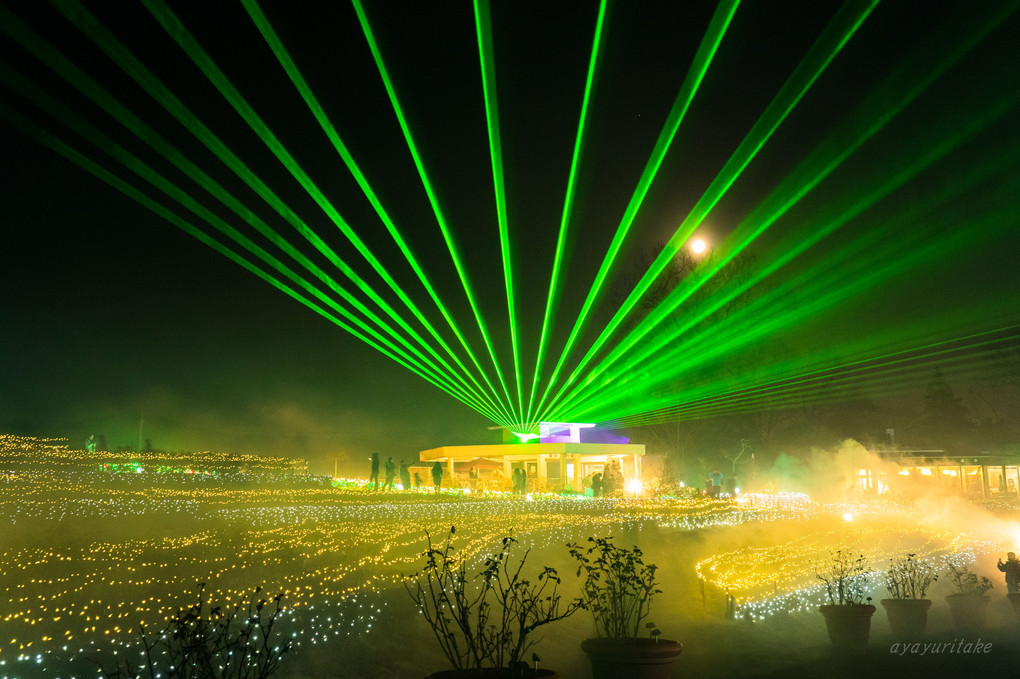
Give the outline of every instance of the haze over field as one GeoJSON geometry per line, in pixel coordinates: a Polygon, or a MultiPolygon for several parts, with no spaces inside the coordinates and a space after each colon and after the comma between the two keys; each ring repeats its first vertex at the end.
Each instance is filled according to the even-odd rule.
{"type": "MultiPolygon", "coordinates": [[[[704,671],[728,648],[728,676],[764,676],[773,671],[797,672],[804,663],[829,654],[823,624],[815,608],[825,597],[815,573],[839,548],[863,554],[873,572],[868,590],[875,599],[884,597],[880,573],[892,558],[913,554],[944,572],[950,563],[968,566],[996,582],[988,632],[1000,646],[989,662],[999,662],[1011,647],[1001,640],[1013,624],[993,562],[1020,540],[1015,502],[969,503],[958,497],[930,495],[909,503],[886,499],[866,501],[845,492],[845,479],[814,489],[815,496],[781,490],[782,479],[772,478],[765,489],[719,499],[679,495],[591,498],[535,493],[525,498],[509,493],[469,494],[462,490],[374,492],[364,479],[341,481],[305,474],[288,460],[208,453],[187,460],[156,454],[127,458],[70,450],[55,442],[4,436],[0,458],[4,492],[0,507],[4,538],[0,560],[5,615],[0,619],[0,676],[95,676],[94,661],[111,669],[119,658],[137,658],[139,624],[152,631],[194,600],[202,582],[210,602],[231,606],[248,600],[257,586],[270,602],[278,593],[285,609],[276,630],[294,643],[278,671],[281,677],[328,677],[340,662],[353,676],[404,676],[447,666],[424,621],[415,611],[402,585],[421,567],[426,531],[438,542],[456,525],[456,549],[476,567],[512,531],[532,568],[552,565],[564,575],[564,593],[579,595],[565,544],[610,535],[621,545],[639,545],[657,566],[663,594],[655,602],[651,618],[666,636],[687,644],[676,672],[704,671]],[[741,666],[751,652],[765,654],[752,666],[741,666]],[[734,597],[735,608],[727,614],[727,595],[734,597]]],[[[543,632],[538,650],[544,664],[570,677],[589,672],[578,643],[592,633],[590,618],[582,613],[543,632]]],[[[932,590],[931,639],[954,633],[940,599],[951,590],[945,576],[932,590]]],[[[841,451],[815,454],[815,464],[833,472],[849,454],[850,442],[841,451]]],[[[872,628],[878,655],[891,638],[880,610],[872,628]]]]}

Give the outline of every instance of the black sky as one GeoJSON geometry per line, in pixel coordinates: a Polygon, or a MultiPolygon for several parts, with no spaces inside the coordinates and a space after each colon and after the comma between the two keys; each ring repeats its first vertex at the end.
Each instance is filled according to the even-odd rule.
{"type": "MultiPolygon", "coordinates": [[[[4,123],[0,125],[4,233],[0,274],[0,430],[84,439],[89,433],[104,433],[112,446],[138,443],[138,425],[157,448],[246,450],[308,457],[323,471],[335,456],[359,460],[372,450],[409,458],[425,447],[485,440],[488,421],[103,183],[4,123]]],[[[595,3],[495,3],[492,12],[507,188],[525,327],[524,351],[533,354],[595,17],[595,3]]],[[[384,3],[366,3],[366,9],[494,333],[505,335],[505,313],[473,19],[469,3],[384,3]]],[[[597,87],[578,197],[577,223],[558,333],[565,333],[632,190],[715,7],[713,3],[617,2],[610,12],[604,64],[597,87]]],[[[642,212],[623,258],[632,261],[652,244],[669,236],[840,6],[834,2],[747,2],[741,7],[642,212]]],[[[459,318],[468,321],[441,239],[351,6],[345,3],[264,3],[264,10],[327,113],[459,318]]],[[[962,16],[980,21],[964,4],[886,0],[882,2],[711,217],[705,234],[717,241],[865,99],[875,86],[962,16]]],[[[377,219],[237,2],[171,3],[171,7],[261,116],[401,283],[413,284],[377,219]]],[[[86,3],[94,14],[344,257],[353,251],[140,4],[86,3]]],[[[845,170],[813,196],[818,208],[900,153],[932,123],[971,115],[966,99],[986,95],[991,103],[1020,85],[1014,45],[1016,11],[845,170]]],[[[16,3],[8,8],[247,203],[258,201],[64,18],[45,3],[16,3]]],[[[196,195],[199,191],[5,35],[0,37],[0,58],[196,195]]],[[[962,162],[980,166],[989,155],[1017,142],[1016,106],[961,151],[902,191],[889,210],[928,199],[962,162]]],[[[1001,292],[1016,283],[1013,240],[981,255],[961,253],[959,272],[931,287],[977,301],[988,287],[1001,292]]],[[[5,86],[0,101],[95,157],[102,156],[5,86]]],[[[985,183],[953,208],[1004,195],[985,183]]],[[[923,305],[929,294],[906,283],[901,297],[923,305]]],[[[1016,216],[1016,200],[1006,200],[997,213],[1016,216]]],[[[982,3],[981,17],[1008,3],[982,3]]],[[[992,178],[1004,185],[1016,178],[1009,173],[992,178]]],[[[1017,310],[994,309],[1009,321],[1017,310]]]]}

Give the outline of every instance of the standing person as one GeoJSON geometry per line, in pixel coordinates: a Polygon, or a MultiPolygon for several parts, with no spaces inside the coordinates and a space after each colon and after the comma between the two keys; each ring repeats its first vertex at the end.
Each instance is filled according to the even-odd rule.
{"type": "Polygon", "coordinates": [[[723,476],[718,469],[714,469],[710,475],[711,485],[711,497],[719,497],[723,478],[723,476]]]}
{"type": "Polygon", "coordinates": [[[479,475],[478,471],[476,467],[472,466],[469,471],[469,486],[472,491],[477,490],[479,475]]]}
{"type": "Polygon", "coordinates": [[[617,488],[616,471],[611,463],[604,468],[601,479],[601,495],[607,496],[612,494],[617,488]]]}
{"type": "Polygon", "coordinates": [[[435,461],[431,471],[435,492],[439,492],[441,486],[443,474],[443,468],[439,461],[435,461]]]}
{"type": "Polygon", "coordinates": [[[1020,594],[1020,561],[1018,561],[1014,552],[1007,552],[1007,560],[1004,564],[1000,558],[997,562],[997,568],[1005,574],[1005,581],[1007,586],[1008,594],[1020,594]]]}
{"type": "Polygon", "coordinates": [[[393,490],[393,482],[396,475],[396,465],[390,455],[385,464],[385,481],[384,490],[393,490]]]}
{"type": "Polygon", "coordinates": [[[603,480],[602,473],[598,472],[593,475],[591,483],[593,497],[599,497],[602,495],[603,487],[603,480]]]}
{"type": "Polygon", "coordinates": [[[405,491],[411,489],[410,471],[404,460],[400,460],[399,475],[402,487],[405,491]]]}
{"type": "Polygon", "coordinates": [[[371,473],[368,484],[375,483],[373,490],[378,490],[380,467],[379,455],[377,452],[373,452],[371,456],[371,473]]]}
{"type": "Polygon", "coordinates": [[[618,460],[612,460],[609,467],[609,471],[607,475],[603,477],[603,489],[607,492],[612,492],[622,490],[624,486],[624,479],[621,466],[618,460]],[[607,476],[610,479],[609,488],[607,488],[606,480],[607,476]]]}

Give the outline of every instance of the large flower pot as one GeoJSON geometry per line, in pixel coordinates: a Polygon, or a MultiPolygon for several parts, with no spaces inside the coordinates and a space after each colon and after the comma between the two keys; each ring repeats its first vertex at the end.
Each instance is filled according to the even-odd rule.
{"type": "Polygon", "coordinates": [[[553,670],[543,669],[536,670],[529,668],[515,671],[508,668],[494,668],[452,669],[439,671],[427,675],[427,679],[561,679],[559,674],[553,670]]]}
{"type": "Polygon", "coordinates": [[[588,655],[593,671],[593,679],[616,679],[624,677],[628,679],[668,679],[671,675],[674,662],[683,649],[683,645],[678,641],[646,639],[612,640],[601,638],[583,640],[581,648],[588,655]]]}
{"type": "Polygon", "coordinates": [[[866,650],[870,634],[870,628],[871,618],[877,609],[874,605],[856,604],[854,605],[820,605],[819,610],[825,618],[828,635],[835,650],[841,653],[853,655],[863,654],[866,650]]]}
{"type": "Polygon", "coordinates": [[[959,631],[978,630],[984,627],[986,615],[990,597],[976,594],[953,594],[946,597],[956,629],[959,631]]]}
{"type": "Polygon", "coordinates": [[[891,630],[896,637],[904,639],[918,639],[924,636],[926,629],[928,610],[932,604],[932,600],[922,599],[882,599],[881,604],[885,608],[891,630]]]}

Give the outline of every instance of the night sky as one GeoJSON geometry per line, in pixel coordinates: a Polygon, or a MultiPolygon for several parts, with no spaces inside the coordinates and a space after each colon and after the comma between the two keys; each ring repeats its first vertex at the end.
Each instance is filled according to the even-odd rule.
{"type": "MultiPolygon", "coordinates": [[[[111,447],[138,444],[138,423],[156,448],[233,450],[308,457],[315,471],[331,470],[334,457],[355,465],[373,450],[400,458],[434,446],[487,441],[484,418],[5,122],[0,124],[3,212],[0,276],[0,431],[69,437],[78,445],[91,433],[104,433],[111,447]]],[[[535,352],[596,14],[596,3],[494,2],[492,15],[503,149],[524,357],[535,352]]],[[[457,237],[485,315],[504,354],[507,321],[473,16],[469,3],[366,3],[366,10],[438,196],[457,237]]],[[[567,279],[553,342],[563,342],[715,8],[713,3],[617,2],[610,11],[603,59],[581,171],[567,279]]],[[[747,2],[740,7],[621,254],[623,278],[647,250],[670,236],[840,6],[834,2],[747,2]]],[[[348,3],[265,3],[263,9],[329,117],[476,347],[483,351],[423,190],[352,8],[348,3]]],[[[957,150],[891,196],[879,209],[894,215],[932,199],[965,168],[979,168],[1017,146],[1020,73],[1015,46],[1018,12],[1013,12],[768,237],[761,239],[761,258],[810,223],[811,215],[905,154],[920,154],[980,112],[1001,104],[1003,112],[957,150]]],[[[701,233],[716,244],[826,137],[853,117],[877,86],[911,58],[938,63],[941,35],[948,54],[973,26],[1008,4],[974,3],[885,1],[876,9],[706,221],[701,233]]],[[[175,13],[392,274],[424,306],[427,298],[239,2],[170,3],[175,13]]],[[[369,269],[141,4],[86,3],[93,14],[343,257],[368,278],[369,269]]],[[[990,238],[888,289],[887,298],[862,300],[846,313],[888,319],[924,313],[927,306],[980,307],[986,294],[1016,302],[1016,239],[990,238]]],[[[8,9],[69,57],[187,156],[293,241],[299,237],[54,9],[43,3],[16,3],[8,9]]],[[[6,35],[0,36],[0,59],[227,219],[229,213],[6,35]]],[[[1016,224],[1017,165],[1007,165],[939,211],[958,221],[930,222],[936,231],[985,213],[1016,224]]],[[[4,84],[0,102],[88,155],[181,214],[187,214],[4,84]]],[[[871,213],[829,248],[845,247],[882,220],[871,213]]],[[[989,328],[1017,322],[1017,306],[988,308],[989,328]]],[[[921,212],[901,229],[921,229],[930,217],[921,212]]]]}

